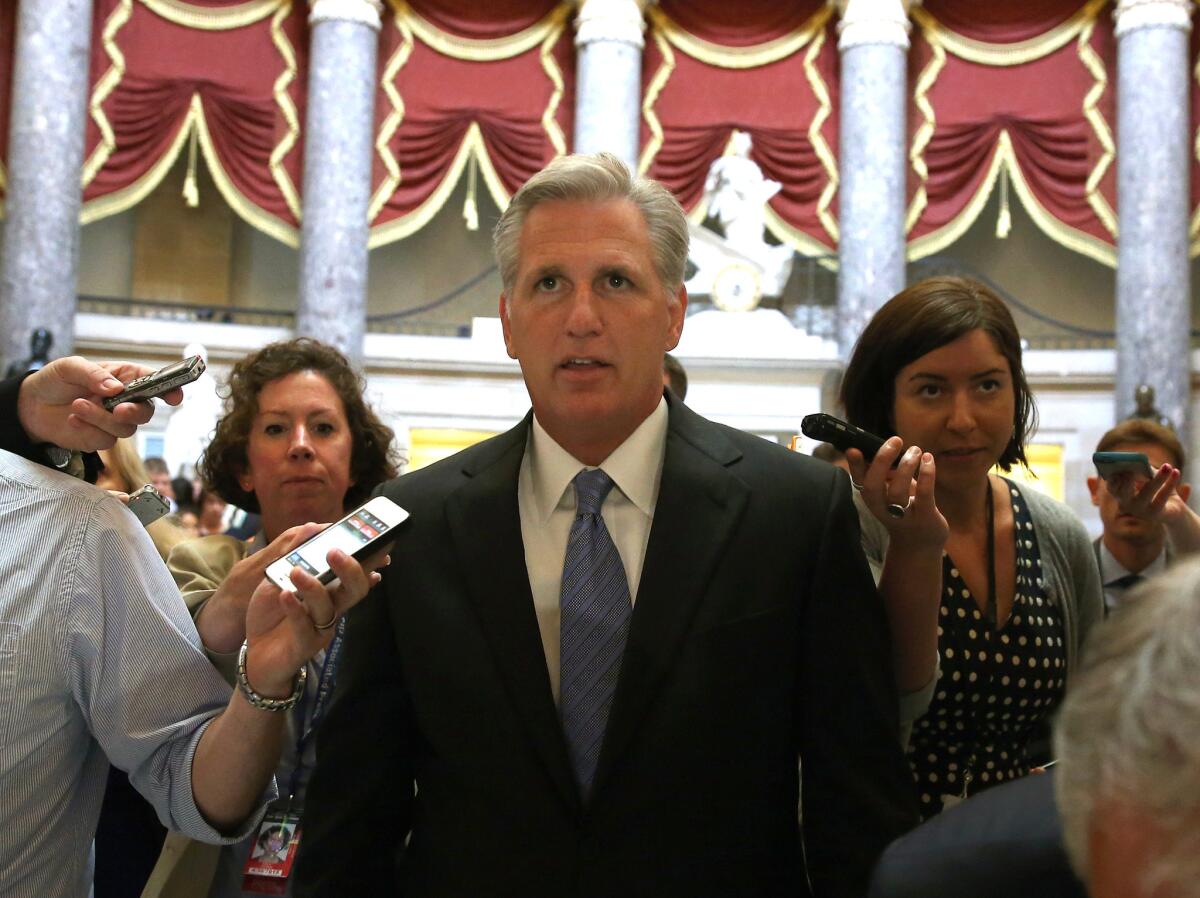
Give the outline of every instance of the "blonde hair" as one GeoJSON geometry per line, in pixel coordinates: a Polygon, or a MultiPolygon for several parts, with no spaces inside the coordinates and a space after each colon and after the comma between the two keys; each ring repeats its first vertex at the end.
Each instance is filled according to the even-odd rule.
{"type": "Polygon", "coordinates": [[[100,450],[100,455],[104,465],[105,474],[119,484],[116,488],[125,493],[131,493],[150,482],[150,477],[141,458],[138,454],[132,438],[123,438],[117,440],[113,447],[107,450],[100,450]]]}

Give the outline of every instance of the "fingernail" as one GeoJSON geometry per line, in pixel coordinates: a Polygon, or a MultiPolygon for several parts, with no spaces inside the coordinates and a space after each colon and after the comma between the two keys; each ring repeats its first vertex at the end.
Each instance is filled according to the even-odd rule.
{"type": "Polygon", "coordinates": [[[102,387],[106,389],[118,388],[122,388],[123,386],[121,382],[115,378],[109,377],[103,382],[102,387]]]}

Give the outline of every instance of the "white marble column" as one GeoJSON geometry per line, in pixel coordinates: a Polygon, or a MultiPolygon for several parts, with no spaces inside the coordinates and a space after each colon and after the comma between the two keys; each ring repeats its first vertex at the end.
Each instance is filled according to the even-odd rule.
{"type": "Polygon", "coordinates": [[[23,0],[18,6],[8,149],[3,254],[0,263],[0,324],[3,328],[4,365],[28,357],[30,333],[37,327],[47,327],[53,335],[52,357],[70,354],[73,344],[79,238],[79,219],[92,13],[92,0],[23,0]]]}
{"type": "Polygon", "coordinates": [[[339,347],[355,364],[361,363],[366,317],[368,258],[368,208],[370,196],[378,36],[382,6],[379,0],[312,0],[308,95],[305,125],[305,151],[297,335],[313,337],[339,347]]]}
{"type": "Polygon", "coordinates": [[[1155,386],[1158,407],[1186,436],[1190,386],[1189,342],[1190,316],[1188,241],[1189,126],[1188,121],[1190,3],[1185,0],[1120,0],[1115,11],[1117,44],[1118,250],[1116,316],[1117,345],[1116,414],[1121,419],[1134,410],[1134,391],[1141,382],[1155,386]]]}
{"type": "Polygon", "coordinates": [[[641,5],[637,0],[583,0],[576,24],[577,69],[575,123],[573,151],[578,153],[613,152],[636,172],[639,147],[643,37],[644,23],[641,5]]]}
{"type": "Polygon", "coordinates": [[[847,0],[839,27],[839,48],[841,55],[838,324],[839,353],[845,359],[875,310],[905,286],[905,167],[907,58],[909,24],[903,0],[847,0]]]}

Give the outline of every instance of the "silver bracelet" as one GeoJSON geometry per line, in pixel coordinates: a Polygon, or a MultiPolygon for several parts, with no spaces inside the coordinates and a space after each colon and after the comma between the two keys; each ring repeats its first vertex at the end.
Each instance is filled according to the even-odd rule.
{"type": "Polygon", "coordinates": [[[276,699],[264,697],[255,692],[248,681],[246,669],[248,650],[248,641],[244,641],[239,653],[237,663],[237,685],[247,702],[256,709],[274,712],[287,711],[295,706],[303,694],[307,678],[307,666],[302,666],[297,673],[294,690],[290,696],[284,699],[276,699]]]}

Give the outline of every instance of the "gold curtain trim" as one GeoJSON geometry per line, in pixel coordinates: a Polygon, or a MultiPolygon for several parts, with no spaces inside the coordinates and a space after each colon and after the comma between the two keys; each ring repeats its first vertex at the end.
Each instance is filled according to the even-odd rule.
{"type": "Polygon", "coordinates": [[[909,233],[916,225],[928,204],[926,185],[928,178],[928,168],[924,159],[924,153],[935,132],[936,124],[936,115],[927,95],[936,82],[946,62],[946,55],[937,35],[923,28],[923,32],[932,52],[931,59],[919,76],[914,93],[914,103],[924,120],[914,135],[909,154],[910,165],[919,179],[918,187],[910,204],[905,223],[905,234],[909,233]]]}
{"type": "Polygon", "coordinates": [[[162,181],[175,163],[195,124],[198,97],[194,95],[188,111],[178,131],[167,150],[143,175],[127,186],[111,193],[84,203],[80,215],[80,224],[85,225],[126,211],[144,200],[162,181]]]}
{"type": "Polygon", "coordinates": [[[565,137],[555,117],[565,88],[561,70],[553,54],[554,49],[564,30],[566,20],[564,16],[547,34],[541,44],[540,59],[542,67],[554,88],[540,121],[557,156],[567,155],[567,148],[565,137]]]}
{"type": "Polygon", "coordinates": [[[89,111],[100,132],[100,141],[84,164],[82,171],[82,186],[85,190],[116,149],[115,135],[103,109],[103,104],[120,83],[125,72],[125,59],[115,41],[116,35],[132,16],[132,0],[121,0],[106,21],[101,34],[101,44],[110,60],[110,66],[97,82],[89,102],[89,111]]]}
{"type": "Polygon", "coordinates": [[[833,109],[828,89],[816,67],[816,60],[825,42],[825,25],[831,13],[830,7],[825,7],[816,38],[811,43],[805,55],[804,68],[808,82],[819,104],[818,110],[808,128],[808,136],[816,154],[827,176],[827,182],[819,197],[816,209],[818,219],[836,246],[839,239],[839,225],[830,208],[839,185],[839,176],[837,160],[820,130],[833,109]]]}
{"type": "Polygon", "coordinates": [[[832,12],[828,5],[824,6],[796,30],[766,42],[742,47],[727,46],[707,41],[688,32],[670,18],[655,4],[646,9],[647,19],[679,50],[710,65],[731,69],[745,69],[769,64],[786,58],[798,52],[822,29],[832,12]]]}
{"type": "Polygon", "coordinates": [[[662,62],[649,84],[642,103],[643,117],[652,135],[643,150],[638,166],[638,173],[643,176],[647,173],[663,143],[664,136],[661,124],[653,108],[661,92],[670,78],[676,65],[674,53],[660,28],[652,24],[651,34],[662,55],[662,62]]]}
{"type": "Polygon", "coordinates": [[[271,23],[271,38],[284,62],[284,70],[276,79],[273,85],[273,96],[287,125],[287,130],[270,154],[268,165],[272,177],[292,214],[298,222],[302,221],[302,208],[299,193],[282,162],[299,140],[300,126],[296,107],[286,90],[298,72],[294,49],[282,27],[284,21],[292,10],[291,0],[285,0],[277,9],[271,23]]]}
{"type": "MultiPolygon", "coordinates": [[[[369,246],[373,248],[408,236],[425,225],[442,207],[460,178],[468,158],[474,155],[490,194],[499,208],[504,210],[510,197],[488,155],[478,122],[471,122],[446,176],[430,196],[412,212],[371,230],[369,246]]],[[[398,13],[394,16],[395,26],[402,36],[402,43],[389,61],[382,78],[382,87],[393,107],[381,127],[374,145],[388,174],[373,196],[368,211],[368,222],[374,221],[401,182],[400,164],[390,149],[390,141],[402,123],[405,110],[403,98],[395,88],[394,79],[411,55],[414,38],[421,36],[412,26],[412,17],[398,13]]],[[[542,37],[540,52],[541,65],[554,88],[541,118],[541,123],[557,156],[566,155],[567,149],[565,137],[555,118],[565,87],[561,70],[553,56],[553,51],[564,30],[567,19],[564,13],[542,37]]],[[[566,10],[566,5],[562,4],[556,10],[566,10]]],[[[391,0],[406,7],[402,0],[391,0]]],[[[549,21],[553,16],[547,16],[542,21],[549,21]]]]}
{"type": "Polygon", "coordinates": [[[494,201],[502,211],[507,205],[509,197],[488,157],[480,128],[476,122],[471,122],[450,166],[442,180],[426,200],[415,209],[401,217],[370,229],[368,244],[369,249],[374,249],[409,236],[424,227],[445,205],[465,170],[468,159],[474,156],[494,201]]]}
{"type": "Polygon", "coordinates": [[[521,31],[500,38],[484,39],[470,39],[448,33],[421,16],[404,0],[389,0],[394,16],[404,19],[417,38],[441,54],[458,59],[472,61],[496,61],[515,57],[539,45],[554,31],[561,31],[569,16],[571,4],[567,2],[559,3],[539,21],[521,31]]]}
{"type": "Polygon", "coordinates": [[[229,206],[245,221],[253,227],[292,248],[299,248],[299,230],[285,223],[256,204],[239,191],[221,165],[206,122],[199,96],[194,94],[192,101],[194,119],[203,156],[218,189],[229,206]]]}
{"type": "Polygon", "coordinates": [[[1090,0],[1066,21],[1037,36],[1015,43],[990,43],[966,37],[947,28],[921,6],[914,3],[910,10],[911,17],[927,32],[936,33],[939,41],[946,50],[958,57],[974,63],[993,66],[1014,66],[1037,60],[1063,47],[1094,21],[1109,0],[1090,0]]]}
{"type": "Polygon", "coordinates": [[[202,7],[179,0],[139,0],[143,5],[162,18],[175,24],[199,30],[230,30],[251,24],[266,18],[282,6],[290,4],[290,0],[254,0],[223,8],[202,7]]]}
{"type": "MultiPolygon", "coordinates": [[[[766,211],[766,227],[773,235],[783,243],[790,246],[802,255],[809,256],[825,256],[836,252],[836,248],[820,241],[784,220],[771,206],[767,204],[766,211]]],[[[822,262],[825,267],[831,267],[822,262]]]]}
{"type": "Polygon", "coordinates": [[[1103,241],[1062,223],[1047,211],[1036,198],[1024,178],[1016,159],[1009,133],[1005,130],[1000,132],[988,172],[976,193],[957,216],[939,229],[909,242],[907,249],[907,258],[911,261],[939,252],[963,236],[982,212],[995,186],[1001,166],[1005,168],[1023,206],[1040,230],[1060,245],[1110,267],[1116,267],[1116,249],[1103,241]]]}
{"type": "Polygon", "coordinates": [[[1117,151],[1110,127],[1098,109],[1099,101],[1108,85],[1108,76],[1102,60],[1089,44],[1096,23],[1093,18],[1080,32],[1077,46],[1080,59],[1095,79],[1095,83],[1085,96],[1082,109],[1104,151],[1089,174],[1085,184],[1085,194],[1091,208],[1106,229],[1115,239],[1117,235],[1117,218],[1113,209],[1099,190],[1099,185],[1113,162],[1117,151]]]}
{"type": "Polygon", "coordinates": [[[395,86],[395,78],[411,56],[414,41],[412,29],[401,15],[393,15],[394,26],[401,35],[401,42],[387,63],[381,79],[381,88],[393,107],[382,124],[374,145],[386,172],[386,176],[372,197],[368,211],[368,222],[373,222],[394,192],[401,179],[400,165],[390,148],[390,142],[403,120],[406,108],[402,98],[395,86]]]}

